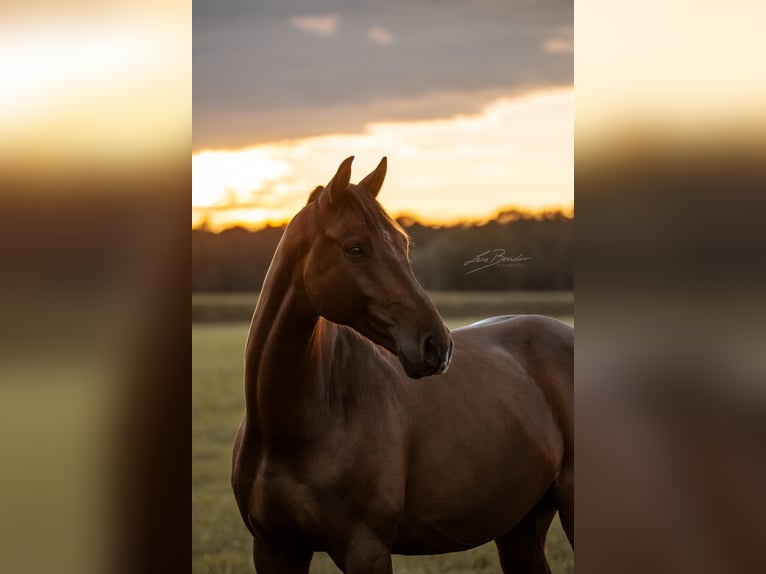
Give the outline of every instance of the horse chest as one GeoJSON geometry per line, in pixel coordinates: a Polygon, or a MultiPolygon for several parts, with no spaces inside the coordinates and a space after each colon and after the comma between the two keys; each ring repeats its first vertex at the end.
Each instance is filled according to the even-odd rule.
{"type": "Polygon", "coordinates": [[[315,496],[314,489],[281,464],[269,461],[265,461],[259,468],[253,483],[253,500],[250,511],[251,517],[260,527],[267,531],[272,531],[284,528],[297,528],[302,529],[314,514],[315,502],[315,496]]]}
{"type": "Polygon", "coordinates": [[[324,549],[335,540],[344,537],[346,529],[359,521],[375,523],[375,527],[384,529],[395,522],[397,514],[401,511],[404,497],[404,483],[396,478],[398,474],[378,468],[367,460],[360,460],[358,452],[352,455],[352,449],[338,449],[325,445],[303,456],[299,461],[287,460],[280,456],[267,455],[261,460],[253,484],[253,497],[250,512],[251,519],[264,531],[275,533],[282,531],[298,531],[313,542],[316,549],[324,549]]]}

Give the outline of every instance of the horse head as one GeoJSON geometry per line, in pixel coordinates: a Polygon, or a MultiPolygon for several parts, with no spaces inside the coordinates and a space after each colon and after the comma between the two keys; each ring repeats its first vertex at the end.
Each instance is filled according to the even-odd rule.
{"type": "Polygon", "coordinates": [[[308,222],[301,227],[309,236],[304,244],[308,250],[302,264],[302,280],[308,301],[316,313],[332,322],[349,326],[365,337],[395,354],[408,376],[414,378],[446,372],[451,358],[452,338],[440,315],[413,274],[409,259],[409,239],[404,231],[383,209],[376,199],[386,174],[387,162],[385,156],[376,169],[357,184],[350,184],[352,156],[343,161],[330,182],[315,189],[300,216],[308,222]]]}

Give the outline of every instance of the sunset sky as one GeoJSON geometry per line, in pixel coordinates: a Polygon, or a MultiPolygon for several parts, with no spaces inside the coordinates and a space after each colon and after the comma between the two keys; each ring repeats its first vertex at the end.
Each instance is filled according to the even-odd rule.
{"type": "Polygon", "coordinates": [[[504,208],[571,210],[573,203],[573,5],[557,1],[527,2],[397,2],[375,3],[325,2],[320,9],[311,1],[247,3],[205,0],[194,3],[194,109],[192,226],[205,222],[214,229],[240,224],[255,228],[267,222],[281,223],[298,211],[315,185],[327,183],[340,162],[349,155],[356,156],[352,181],[361,179],[385,155],[389,160],[389,172],[380,200],[392,214],[409,214],[430,223],[488,219],[504,208]]]}
{"type": "Polygon", "coordinates": [[[187,141],[191,129],[191,64],[188,47],[191,40],[191,11],[184,0],[164,0],[146,9],[149,2],[121,0],[99,3],[89,0],[74,3],[51,0],[29,2],[3,2],[0,14],[0,169],[24,169],[34,174],[61,177],[73,170],[120,169],[127,165],[136,174],[135,162],[141,163],[144,170],[163,161],[172,153],[167,150],[187,141]]]}

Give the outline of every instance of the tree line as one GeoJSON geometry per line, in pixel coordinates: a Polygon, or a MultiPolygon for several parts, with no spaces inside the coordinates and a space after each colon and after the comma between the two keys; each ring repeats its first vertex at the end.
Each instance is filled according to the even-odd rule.
{"type": "MultiPolygon", "coordinates": [[[[427,290],[484,290],[571,290],[574,286],[573,266],[574,254],[574,218],[557,211],[534,215],[516,211],[504,211],[494,220],[481,224],[465,224],[437,227],[425,225],[408,216],[397,219],[412,240],[410,252],[413,270],[421,283],[427,290]]],[[[259,290],[284,227],[267,227],[256,232],[237,227],[215,233],[202,229],[192,229],[192,292],[242,292],[259,290]]]]}

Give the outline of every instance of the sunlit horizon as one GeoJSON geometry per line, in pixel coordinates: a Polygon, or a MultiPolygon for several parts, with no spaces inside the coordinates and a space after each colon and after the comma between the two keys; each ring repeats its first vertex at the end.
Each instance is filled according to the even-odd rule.
{"type": "Polygon", "coordinates": [[[192,228],[203,226],[214,231],[236,226],[252,229],[287,223],[302,207],[313,188],[328,182],[341,160],[350,155],[355,156],[351,181],[359,181],[374,168],[383,156],[388,156],[389,170],[379,201],[394,216],[408,216],[430,226],[492,220],[500,211],[517,210],[533,214],[559,210],[570,214],[573,209],[573,122],[574,94],[571,86],[537,91],[514,98],[498,98],[488,103],[480,113],[423,121],[370,122],[362,133],[325,135],[234,149],[208,149],[193,153],[192,228]]]}
{"type": "MultiPolygon", "coordinates": [[[[398,221],[405,221],[436,228],[466,225],[466,226],[481,225],[494,221],[499,221],[503,222],[515,219],[542,219],[549,216],[558,215],[569,218],[574,218],[574,203],[567,206],[552,207],[536,210],[530,210],[511,205],[503,207],[485,217],[444,219],[429,219],[405,212],[390,212],[391,216],[398,221]]],[[[271,227],[283,227],[287,225],[297,212],[283,219],[278,219],[267,217],[256,222],[251,218],[243,217],[239,219],[235,212],[225,225],[212,226],[209,219],[202,215],[193,214],[192,221],[192,230],[202,230],[210,232],[218,232],[238,228],[243,228],[249,231],[256,231],[271,227]]]]}

